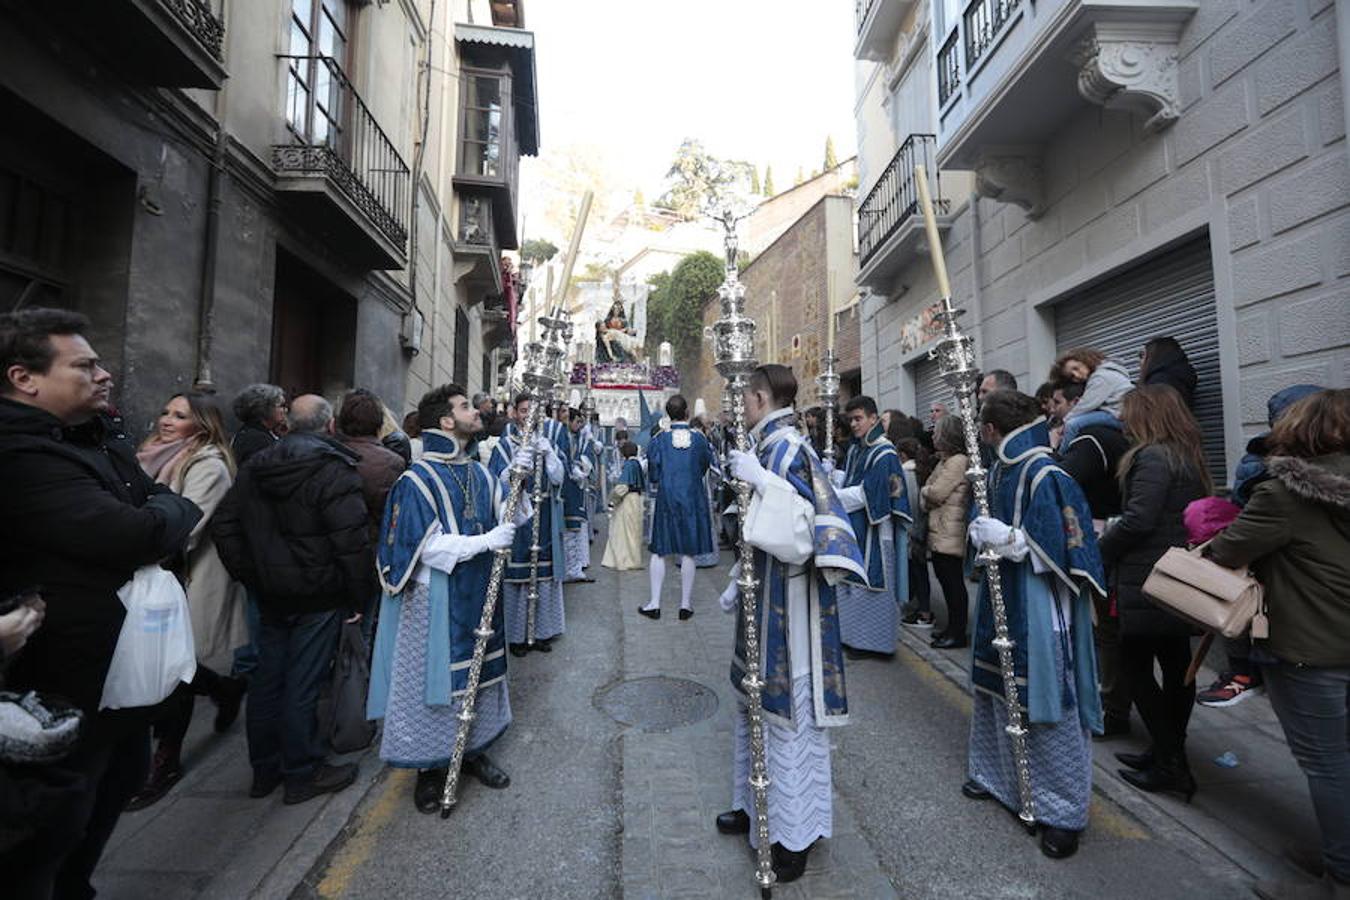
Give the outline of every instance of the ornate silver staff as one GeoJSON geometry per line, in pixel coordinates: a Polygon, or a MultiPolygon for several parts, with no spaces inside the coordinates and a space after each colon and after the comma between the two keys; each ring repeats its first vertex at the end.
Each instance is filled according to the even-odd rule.
{"type": "MultiPolygon", "coordinates": [[[[456,801],[457,784],[475,711],[477,692],[488,641],[494,633],[493,618],[500,594],[506,565],[512,553],[511,547],[495,552],[480,622],[475,630],[475,645],[467,676],[466,692],[457,717],[458,723],[440,806],[442,819],[448,818],[456,801]]],[[[539,425],[542,412],[541,400],[546,397],[555,380],[558,349],[549,339],[553,318],[540,319],[545,328],[545,341],[527,345],[522,367],[522,380],[533,399],[522,437],[522,446],[529,446],[539,425]]],[[[531,472],[529,467],[513,463],[510,470],[510,489],[501,521],[513,521],[522,495],[524,482],[531,472]]]]}
{"type": "MultiPolygon", "coordinates": [[[[979,374],[976,368],[973,339],[958,328],[957,319],[965,311],[954,308],[940,237],[938,233],[924,165],[915,166],[914,173],[935,275],[942,300],[942,311],[936,316],[944,325],[944,337],[929,354],[938,361],[943,380],[953,389],[969,452],[970,465],[966,471],[980,515],[990,516],[990,508],[986,475],[979,453],[979,432],[976,396],[979,374]]],[[[987,548],[976,557],[983,564],[994,620],[995,636],[992,642],[998,653],[1004,688],[1008,724],[1005,729],[1011,740],[1020,800],[1019,819],[1028,830],[1035,830],[1035,814],[1027,747],[1027,733],[1020,702],[1013,657],[1014,641],[1009,637],[1005,605],[1003,598],[998,554],[987,548]]]]}
{"type": "Polygon", "coordinates": [[[824,420],[824,456],[837,466],[836,451],[834,440],[834,425],[836,417],[840,384],[840,377],[837,372],[837,356],[831,342],[823,356],[821,372],[816,379],[818,397],[822,405],[822,413],[824,420]]]}
{"type": "MultiPolygon", "coordinates": [[[[545,467],[541,456],[536,461],[532,497],[533,504],[531,552],[531,572],[526,603],[526,645],[532,649],[534,645],[540,594],[539,558],[542,550],[541,539],[542,504],[545,491],[549,491],[551,503],[551,487],[545,488],[545,467]]],[[[539,319],[544,329],[544,354],[555,368],[549,389],[544,392],[537,404],[543,406],[550,397],[556,397],[563,383],[568,345],[572,331],[572,326],[564,311],[559,310],[539,319]]],[[[561,561],[554,558],[552,565],[557,568],[561,561]]]]}
{"type": "MultiPolygon", "coordinates": [[[[772,864],[766,792],[770,783],[766,762],[765,731],[762,698],[762,649],[758,632],[758,616],[753,548],[743,539],[752,490],[744,481],[734,480],[733,485],[737,496],[740,543],[739,547],[741,612],[745,637],[747,673],[742,681],[747,697],[751,751],[751,771],[749,783],[754,793],[756,830],[758,840],[756,881],[763,897],[769,897],[775,880],[772,864]]],[[[749,376],[757,366],[754,343],[755,321],[744,314],[745,287],[738,278],[736,219],[729,208],[720,219],[726,231],[725,279],[718,289],[723,316],[712,325],[716,369],[727,381],[724,398],[730,400],[737,450],[750,451],[746,426],[744,395],[749,376]]]]}

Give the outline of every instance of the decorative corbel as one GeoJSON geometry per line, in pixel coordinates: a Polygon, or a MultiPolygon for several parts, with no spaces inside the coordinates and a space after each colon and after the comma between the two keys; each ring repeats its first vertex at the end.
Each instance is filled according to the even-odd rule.
{"type": "Polygon", "coordinates": [[[1013,204],[1022,208],[1030,219],[1038,218],[1045,210],[1042,164],[1039,152],[1028,149],[1013,152],[993,150],[981,154],[975,165],[975,190],[980,195],[1000,202],[1013,204]]]}
{"type": "Polygon", "coordinates": [[[1069,54],[1069,60],[1078,70],[1077,86],[1080,94],[1090,102],[1109,108],[1130,110],[1145,117],[1145,133],[1155,133],[1171,125],[1180,115],[1177,51],[1181,23],[1150,26],[1097,23],[1069,54]]]}

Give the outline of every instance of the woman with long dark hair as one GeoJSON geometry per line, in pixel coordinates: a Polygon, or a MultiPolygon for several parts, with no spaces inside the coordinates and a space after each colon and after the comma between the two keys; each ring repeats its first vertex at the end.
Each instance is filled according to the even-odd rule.
{"type": "Polygon", "coordinates": [[[1195,696],[1195,685],[1186,683],[1185,674],[1190,661],[1193,627],[1147,600],[1141,589],[1152,568],[1170,547],[1186,546],[1188,533],[1182,517],[1188,504],[1212,492],[1203,452],[1201,430],[1177,391],[1166,385],[1147,385],[1125,394],[1120,411],[1125,431],[1134,443],[1120,461],[1119,476],[1122,489],[1122,514],[1110,524],[1098,543],[1120,618],[1122,671],[1154,745],[1146,754],[1116,754],[1129,768],[1120,771],[1124,780],[1147,792],[1172,791],[1190,798],[1197,788],[1185,754],[1186,731],[1195,696]],[[1154,676],[1155,660],[1162,672],[1161,685],[1154,676]]]}
{"type": "Polygon", "coordinates": [[[208,530],[215,511],[233,482],[235,466],[223,418],[213,396],[190,391],[172,396],[162,409],[155,429],[136,454],[143,469],[155,480],[196,504],[204,514],[189,536],[183,577],[198,663],[195,677],[190,685],[181,684],[163,705],[163,713],[153,724],[158,743],[147,782],[128,804],[127,810],[142,809],[161,799],[182,776],[180,754],[197,695],[209,696],[217,706],[215,731],[225,731],[237,716],[245,688],[243,679],[220,675],[204,663],[248,642],[242,589],[224,569],[208,530]]]}
{"type": "Polygon", "coordinates": [[[1150,339],[1142,349],[1138,384],[1145,385],[1166,384],[1177,390],[1188,408],[1194,408],[1194,397],[1197,384],[1197,375],[1180,343],[1170,335],[1150,339]]]}

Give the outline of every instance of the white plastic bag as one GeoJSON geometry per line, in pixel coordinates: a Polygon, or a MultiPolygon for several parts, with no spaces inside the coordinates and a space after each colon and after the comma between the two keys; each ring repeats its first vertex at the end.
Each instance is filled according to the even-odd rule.
{"type": "Polygon", "coordinates": [[[185,593],[174,575],[157,565],[139,568],[131,579],[117,591],[127,610],[104,686],[99,709],[152,706],[167,698],[180,681],[191,682],[196,670],[195,652],[185,593]]]}

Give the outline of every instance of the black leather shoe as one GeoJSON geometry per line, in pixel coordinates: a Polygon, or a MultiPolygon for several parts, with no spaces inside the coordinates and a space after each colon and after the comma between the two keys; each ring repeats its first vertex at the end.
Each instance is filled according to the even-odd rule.
{"type": "Polygon", "coordinates": [[[1128,783],[1143,791],[1151,793],[1175,793],[1183,797],[1188,804],[1197,790],[1197,784],[1188,767],[1183,756],[1160,757],[1156,761],[1153,767],[1140,771],[1125,769],[1117,770],[1120,777],[1128,783]]]}
{"type": "Polygon", "coordinates": [[[1074,855],[1078,850],[1080,832],[1045,826],[1042,830],[1040,846],[1043,854],[1051,859],[1063,859],[1074,855]]]}
{"type": "Polygon", "coordinates": [[[1131,724],[1128,717],[1112,716],[1108,715],[1104,718],[1103,731],[1101,735],[1093,735],[1094,740],[1106,740],[1116,737],[1128,736],[1131,732],[1131,724]]]}
{"type": "Polygon", "coordinates": [[[310,777],[298,782],[289,782],[285,785],[283,803],[287,805],[292,805],[304,802],[324,794],[338,792],[351,785],[356,779],[358,772],[356,764],[351,763],[339,765],[322,764],[310,777]]]}
{"type": "Polygon", "coordinates": [[[802,851],[792,851],[788,850],[778,843],[774,843],[771,848],[772,866],[777,883],[789,883],[798,879],[805,871],[809,855],[814,844],[802,851]]]}
{"type": "Polygon", "coordinates": [[[979,783],[972,779],[968,779],[961,787],[961,791],[964,796],[973,800],[987,800],[991,798],[992,794],[983,788],[979,783]]]}
{"type": "Polygon", "coordinates": [[[966,639],[944,634],[934,638],[930,643],[930,647],[938,649],[958,649],[968,647],[968,642],[966,639]]]}
{"type": "Polygon", "coordinates": [[[716,826],[718,831],[723,834],[748,834],[750,826],[749,816],[745,811],[737,809],[719,814],[716,818],[716,826]]]}
{"type": "Polygon", "coordinates": [[[465,774],[471,775],[486,787],[493,789],[504,789],[510,785],[510,779],[506,772],[495,764],[484,754],[480,754],[472,759],[464,761],[460,770],[465,774]]]}
{"type": "Polygon", "coordinates": [[[217,710],[213,725],[215,733],[223,733],[229,729],[239,714],[242,701],[247,689],[247,683],[244,679],[236,677],[222,677],[211,699],[216,703],[217,710]]]}
{"type": "Polygon", "coordinates": [[[551,645],[549,641],[536,641],[529,649],[539,652],[546,653],[551,653],[552,649],[551,645]]]}
{"type": "Polygon", "coordinates": [[[693,617],[694,613],[693,609],[680,608],[678,615],[678,619],[681,621],[685,621],[693,617]]]}
{"type": "Polygon", "coordinates": [[[659,607],[654,609],[648,609],[644,607],[639,607],[638,612],[642,615],[650,619],[659,620],[661,616],[661,611],[659,607]]]}
{"type": "Polygon", "coordinates": [[[510,654],[516,657],[525,657],[529,651],[529,645],[522,643],[514,643],[509,645],[510,654]]]}
{"type": "Polygon", "coordinates": [[[414,791],[414,801],[416,809],[422,813],[429,814],[438,812],[448,770],[445,768],[420,770],[417,775],[414,791]]]}
{"type": "Polygon", "coordinates": [[[1154,763],[1154,754],[1151,748],[1141,753],[1118,752],[1114,754],[1115,758],[1124,765],[1137,771],[1143,771],[1153,767],[1154,763]]]}

